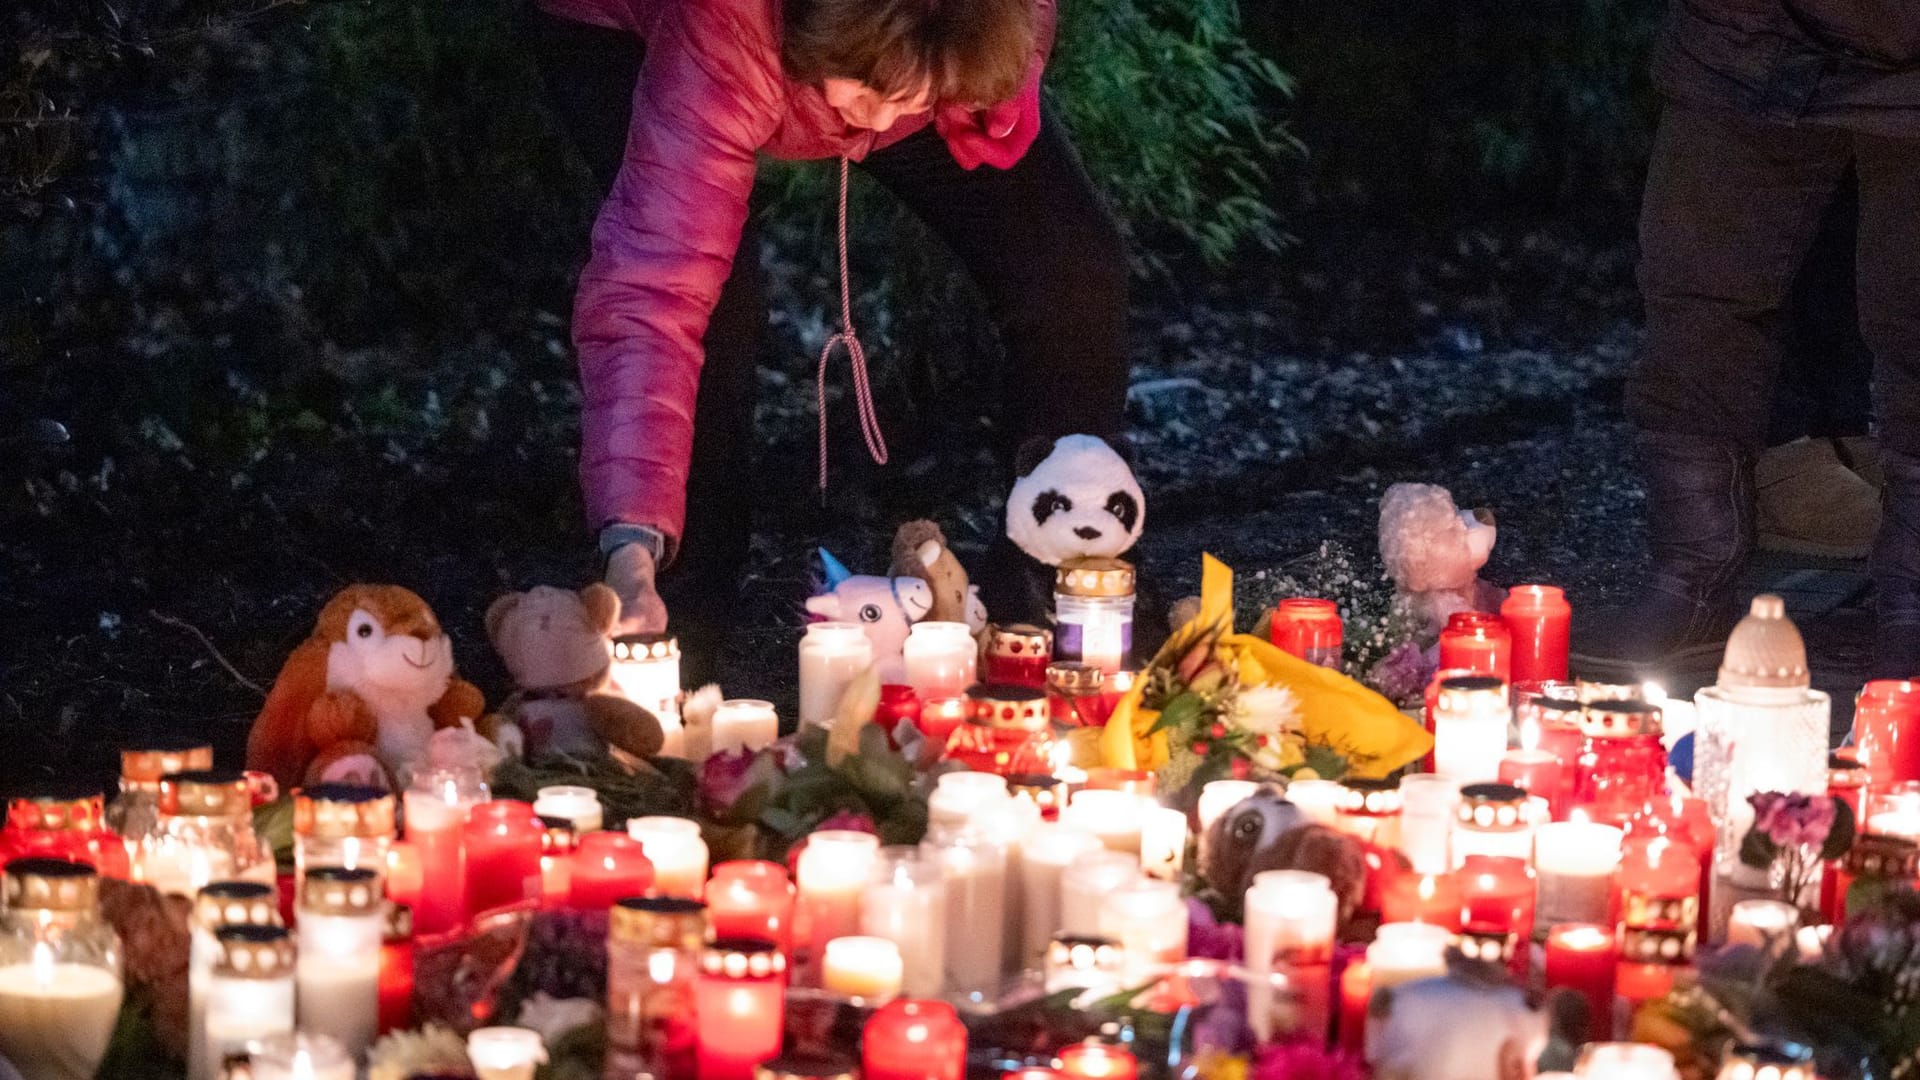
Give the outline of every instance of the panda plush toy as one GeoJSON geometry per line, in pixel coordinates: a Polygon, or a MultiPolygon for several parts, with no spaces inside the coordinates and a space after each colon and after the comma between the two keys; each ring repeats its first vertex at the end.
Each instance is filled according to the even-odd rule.
{"type": "Polygon", "coordinates": [[[1016,478],[1007,500],[1006,537],[1017,551],[1006,556],[1020,565],[1008,568],[996,567],[995,594],[986,603],[998,623],[1024,621],[1044,625],[1051,610],[1055,570],[1066,561],[1088,557],[1123,558],[1135,545],[1144,529],[1146,508],[1143,492],[1129,465],[1112,444],[1091,435],[1069,435],[1052,442],[1034,439],[1021,448],[1016,461],[1016,478]]]}

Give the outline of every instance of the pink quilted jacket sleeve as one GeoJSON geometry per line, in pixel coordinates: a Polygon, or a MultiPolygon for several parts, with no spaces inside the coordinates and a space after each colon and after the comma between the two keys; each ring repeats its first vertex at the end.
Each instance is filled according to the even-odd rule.
{"type": "Polygon", "coordinates": [[[646,57],[637,85],[625,161],[594,226],[591,255],[578,284],[573,321],[583,397],[581,473],[591,527],[619,521],[651,525],[676,542],[682,531],[703,334],[733,259],[746,216],[758,151],[781,121],[784,89],[766,26],[742,17],[739,4],[680,3],[667,6],[649,33],[646,57]]]}

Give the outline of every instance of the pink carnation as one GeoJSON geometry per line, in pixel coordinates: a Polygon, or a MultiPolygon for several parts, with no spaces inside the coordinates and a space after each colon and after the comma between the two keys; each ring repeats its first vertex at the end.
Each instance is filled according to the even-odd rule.
{"type": "Polygon", "coordinates": [[[1776,846],[1784,849],[1802,846],[1819,847],[1825,844],[1836,820],[1836,808],[1831,797],[1773,792],[1762,792],[1749,796],[1749,801],[1755,811],[1754,829],[1766,835],[1776,846]]]}
{"type": "Polygon", "coordinates": [[[698,779],[697,796],[702,813],[711,818],[724,820],[737,802],[752,786],[755,780],[756,752],[743,748],[713,753],[703,763],[698,779]]]}

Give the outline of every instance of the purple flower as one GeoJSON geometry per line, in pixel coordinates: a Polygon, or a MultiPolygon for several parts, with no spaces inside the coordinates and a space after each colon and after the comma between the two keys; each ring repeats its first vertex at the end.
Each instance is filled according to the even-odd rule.
{"type": "Polygon", "coordinates": [[[1819,847],[1825,843],[1836,819],[1836,808],[1831,797],[1773,792],[1758,792],[1748,798],[1755,811],[1754,830],[1766,835],[1779,849],[1790,849],[1802,846],[1819,847]]]}
{"type": "Polygon", "coordinates": [[[1365,1080],[1366,1073],[1361,1064],[1337,1050],[1328,1050],[1315,1040],[1298,1040],[1266,1046],[1256,1052],[1248,1073],[1248,1080],[1365,1080]]]}
{"type": "Polygon", "coordinates": [[[1424,651],[1415,642],[1409,641],[1398,645],[1366,673],[1366,684],[1396,704],[1414,699],[1422,693],[1432,675],[1433,667],[1424,651]]]}
{"type": "Polygon", "coordinates": [[[756,769],[762,755],[744,748],[710,754],[703,764],[698,778],[697,797],[702,814],[717,821],[728,821],[732,810],[760,779],[764,770],[756,769]]]}
{"type": "Polygon", "coordinates": [[[1243,928],[1237,924],[1217,922],[1207,904],[1197,898],[1188,898],[1189,922],[1188,952],[1193,958],[1232,961],[1241,959],[1243,952],[1243,928]]]}
{"type": "Polygon", "coordinates": [[[872,817],[866,814],[844,809],[836,812],[824,819],[816,826],[814,831],[836,830],[860,832],[877,835],[877,827],[872,817]]]}

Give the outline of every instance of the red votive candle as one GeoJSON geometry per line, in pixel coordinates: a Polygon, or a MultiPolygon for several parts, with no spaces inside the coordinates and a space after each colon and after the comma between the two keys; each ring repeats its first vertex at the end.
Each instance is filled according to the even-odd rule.
{"type": "Polygon", "coordinates": [[[391,905],[388,912],[386,930],[381,948],[377,986],[378,999],[377,1012],[379,1034],[413,1028],[413,999],[415,984],[415,951],[413,939],[411,913],[402,905],[391,905]]]}
{"type": "Polygon", "coordinates": [[[540,857],[545,833],[529,803],[516,800],[495,800],[478,804],[470,809],[462,835],[465,858],[467,911],[472,914],[541,897],[540,857]]]}
{"type": "Polygon", "coordinates": [[[1136,1059],[1130,1051],[1115,1045],[1090,1040],[1063,1048],[1059,1053],[1059,1070],[1064,1076],[1078,1080],[1137,1080],[1138,1070],[1136,1059]]]}
{"type": "Polygon", "coordinates": [[[752,938],[771,941],[783,949],[790,947],[795,891],[786,869],[777,863],[757,860],[731,860],[716,865],[707,886],[706,898],[710,931],[717,938],[752,938]]]}
{"type": "Polygon", "coordinates": [[[413,907],[419,900],[423,886],[423,869],[420,851],[414,844],[406,840],[396,840],[390,845],[386,858],[385,892],[392,904],[413,907]]]}
{"type": "Polygon", "coordinates": [[[1050,631],[1027,624],[993,628],[989,636],[985,655],[984,682],[991,684],[1014,685],[1035,689],[1045,689],[1052,650],[1052,636],[1050,631]]]}
{"type": "Polygon", "coordinates": [[[1464,611],[1453,614],[1439,636],[1439,668],[1464,670],[1476,674],[1492,675],[1511,684],[1513,667],[1513,637],[1500,615],[1473,611],[1464,611]]]}
{"type": "Polygon", "coordinates": [[[1270,638],[1272,644],[1290,654],[1322,667],[1338,669],[1342,664],[1343,626],[1337,605],[1331,600],[1315,598],[1288,598],[1280,601],[1271,617],[1270,638]]]}
{"type": "Polygon", "coordinates": [[[1365,1033],[1372,988],[1370,968],[1363,959],[1355,959],[1348,964],[1340,976],[1340,1004],[1338,1018],[1338,1042],[1341,1049],[1357,1056],[1364,1053],[1365,1033]]]}
{"type": "Polygon", "coordinates": [[[1497,782],[1519,786],[1529,794],[1547,800],[1550,814],[1557,819],[1564,815],[1567,795],[1562,779],[1564,772],[1558,759],[1548,750],[1523,747],[1509,750],[1502,758],[1497,769],[1497,782]]]}
{"type": "Polygon", "coordinates": [[[875,716],[875,723],[879,725],[891,736],[902,721],[918,721],[922,707],[918,695],[911,686],[900,684],[882,685],[880,700],[875,716]]]}
{"type": "Polygon", "coordinates": [[[919,718],[920,731],[931,741],[943,745],[959,725],[964,722],[968,714],[968,703],[963,697],[931,699],[923,703],[919,718]]]}
{"type": "Polygon", "coordinates": [[[580,910],[605,910],[622,898],[643,896],[653,880],[653,865],[644,853],[642,843],[625,833],[602,831],[582,835],[572,858],[569,889],[569,907],[580,910]]]}
{"type": "Polygon", "coordinates": [[[1557,924],[1548,931],[1545,949],[1545,979],[1547,988],[1566,987],[1575,991],[1587,1000],[1590,1011],[1589,1041],[1610,1041],[1613,1031],[1613,1013],[1618,957],[1618,950],[1612,929],[1595,924],[1569,924],[1557,924]]]}
{"type": "Polygon", "coordinates": [[[1429,874],[1398,872],[1389,877],[1381,898],[1381,921],[1386,922],[1418,922],[1444,926],[1456,932],[1461,929],[1462,897],[1455,875],[1451,873],[1429,874]]]}
{"type": "Polygon", "coordinates": [[[1877,680],[1866,683],[1857,700],[1854,725],[1854,752],[1858,761],[1868,769],[1868,791],[1878,794],[1898,783],[1920,780],[1920,682],[1909,680],[1877,680]]]}
{"type": "Polygon", "coordinates": [[[890,1002],[873,1013],[864,1028],[862,1039],[862,1080],[965,1080],[967,1033],[953,1006],[941,1001],[901,999],[890,1002]]]}
{"type": "Polygon", "coordinates": [[[701,956],[701,969],[695,983],[695,1010],[698,1080],[753,1080],[755,1066],[779,1055],[784,1031],[785,957],[773,943],[759,940],[722,938],[711,942],[701,956]]]}
{"type": "Polygon", "coordinates": [[[1512,643],[1512,680],[1517,683],[1540,683],[1566,680],[1568,672],[1571,609],[1561,588],[1543,585],[1522,585],[1514,588],[1502,604],[1500,613],[1509,630],[1512,643]]]}
{"type": "Polygon", "coordinates": [[[105,799],[100,791],[57,781],[42,781],[34,792],[9,800],[4,830],[0,830],[0,851],[8,861],[17,858],[47,858],[91,865],[100,876],[124,881],[130,877],[130,861],[126,842],[107,828],[104,821],[105,799]]]}
{"type": "Polygon", "coordinates": [[[1460,900],[1460,925],[1463,932],[1484,937],[1511,935],[1513,945],[1512,968],[1524,980],[1528,967],[1536,901],[1537,880],[1528,861],[1516,857],[1472,855],[1463,859],[1455,874],[1460,900]]]}

